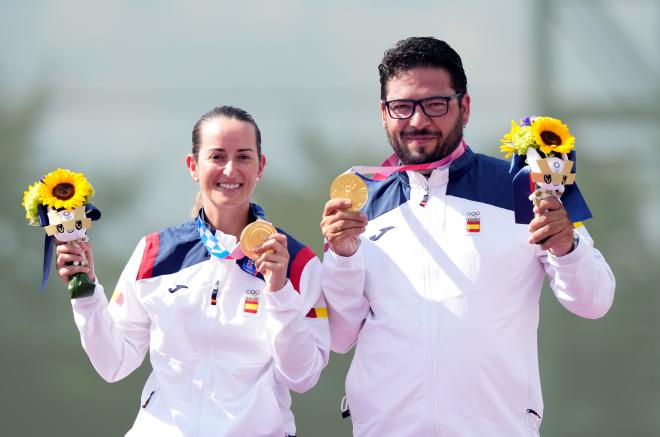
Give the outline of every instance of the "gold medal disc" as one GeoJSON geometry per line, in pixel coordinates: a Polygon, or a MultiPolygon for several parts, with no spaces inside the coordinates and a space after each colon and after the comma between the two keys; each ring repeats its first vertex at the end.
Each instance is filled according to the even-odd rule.
{"type": "Polygon", "coordinates": [[[240,237],[240,246],[245,255],[254,260],[259,256],[253,252],[253,249],[259,247],[267,240],[269,236],[277,232],[271,223],[263,220],[258,220],[251,223],[244,228],[240,237]]]}
{"type": "Polygon", "coordinates": [[[368,191],[366,183],[357,175],[350,173],[346,173],[335,178],[331,185],[330,192],[330,199],[336,199],[338,198],[351,200],[352,204],[348,210],[353,211],[358,211],[365,205],[368,198],[368,191]]]}

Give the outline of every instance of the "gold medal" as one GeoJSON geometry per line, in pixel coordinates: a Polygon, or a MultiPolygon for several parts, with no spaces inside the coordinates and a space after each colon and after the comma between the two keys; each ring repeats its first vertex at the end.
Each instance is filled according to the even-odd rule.
{"type": "Polygon", "coordinates": [[[259,256],[253,252],[253,249],[259,247],[267,240],[269,236],[277,232],[271,223],[263,220],[258,220],[247,225],[243,230],[240,237],[240,246],[245,255],[254,260],[259,256]]]}
{"type": "Polygon", "coordinates": [[[353,211],[358,211],[365,205],[368,198],[368,191],[366,183],[357,175],[350,173],[346,173],[335,178],[331,185],[330,194],[330,199],[336,199],[338,198],[351,200],[352,204],[348,210],[353,211]]]}

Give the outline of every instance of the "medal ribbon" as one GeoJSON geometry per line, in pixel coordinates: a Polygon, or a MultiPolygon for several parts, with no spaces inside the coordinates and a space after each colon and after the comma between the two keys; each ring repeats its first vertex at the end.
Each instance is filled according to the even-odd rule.
{"type": "Polygon", "coordinates": [[[202,218],[203,212],[200,212],[196,220],[197,229],[199,233],[200,239],[210,254],[221,259],[240,259],[245,256],[238,242],[235,247],[230,249],[224,247],[219,241],[215,235],[215,233],[211,231],[202,218]]]}
{"type": "Polygon", "coordinates": [[[377,180],[381,180],[385,179],[392,174],[396,172],[409,171],[419,171],[430,170],[447,165],[462,155],[468,147],[462,139],[460,145],[448,156],[440,160],[429,163],[409,165],[399,165],[399,160],[395,152],[391,155],[379,166],[354,166],[344,173],[357,173],[361,175],[370,174],[374,177],[366,179],[377,180]]]}

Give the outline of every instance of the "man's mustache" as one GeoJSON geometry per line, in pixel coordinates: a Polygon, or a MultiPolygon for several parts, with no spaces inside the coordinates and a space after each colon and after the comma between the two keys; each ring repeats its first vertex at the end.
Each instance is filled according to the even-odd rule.
{"type": "Polygon", "coordinates": [[[426,129],[408,129],[410,130],[405,130],[402,132],[402,136],[418,136],[416,135],[425,136],[435,136],[442,137],[442,133],[439,131],[432,130],[426,129]]]}

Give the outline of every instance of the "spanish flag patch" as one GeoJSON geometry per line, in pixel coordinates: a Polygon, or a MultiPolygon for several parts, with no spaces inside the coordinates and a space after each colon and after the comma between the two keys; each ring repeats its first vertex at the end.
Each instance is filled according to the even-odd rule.
{"type": "Polygon", "coordinates": [[[256,314],[258,310],[259,301],[258,297],[245,297],[244,306],[244,312],[247,313],[256,314]]]}
{"type": "Polygon", "coordinates": [[[467,221],[466,225],[466,229],[468,233],[479,233],[480,231],[480,219],[478,218],[468,218],[467,221]]]}
{"type": "Polygon", "coordinates": [[[113,302],[119,306],[122,306],[124,302],[124,296],[122,292],[118,289],[115,289],[111,298],[111,302],[113,302]]]}
{"type": "Polygon", "coordinates": [[[481,232],[480,224],[481,226],[480,219],[480,211],[467,211],[465,215],[466,217],[466,232],[469,234],[477,234],[481,232]]]}

